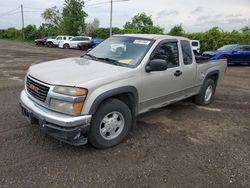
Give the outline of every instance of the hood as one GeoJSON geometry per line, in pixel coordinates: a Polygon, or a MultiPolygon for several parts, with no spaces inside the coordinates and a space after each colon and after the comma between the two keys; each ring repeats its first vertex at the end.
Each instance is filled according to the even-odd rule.
{"type": "MultiPolygon", "coordinates": [[[[28,72],[28,74],[37,79],[43,82],[53,85],[77,86],[85,85],[89,82],[92,82],[98,80],[105,80],[105,78],[115,76],[116,74],[127,73],[132,69],[130,68],[118,66],[96,61],[83,58],[68,58],[66,59],[56,60],[31,66],[28,72]]],[[[128,76],[130,74],[124,74],[128,76]]]]}
{"type": "Polygon", "coordinates": [[[39,38],[41,39],[35,39],[35,41],[45,41],[47,39],[43,38],[39,38]]]}
{"type": "Polygon", "coordinates": [[[215,51],[206,51],[202,53],[205,55],[212,55],[217,52],[215,51]]]}

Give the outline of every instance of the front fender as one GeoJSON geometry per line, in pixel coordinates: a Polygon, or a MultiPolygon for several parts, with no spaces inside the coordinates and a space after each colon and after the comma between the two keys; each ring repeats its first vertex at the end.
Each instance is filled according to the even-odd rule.
{"type": "Polygon", "coordinates": [[[125,87],[121,87],[110,90],[103,93],[96,98],[92,104],[90,109],[89,114],[94,114],[98,108],[101,103],[102,102],[107,99],[113,96],[125,93],[129,93],[133,95],[134,99],[134,103],[135,113],[137,113],[138,109],[138,103],[139,99],[137,89],[133,86],[123,86],[125,87]]]}

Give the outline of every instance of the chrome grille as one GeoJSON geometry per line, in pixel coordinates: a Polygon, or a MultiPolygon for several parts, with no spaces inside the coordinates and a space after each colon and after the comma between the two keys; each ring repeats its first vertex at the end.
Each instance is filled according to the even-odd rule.
{"type": "Polygon", "coordinates": [[[35,98],[43,102],[45,102],[45,100],[46,100],[49,89],[49,87],[37,82],[36,80],[35,82],[35,80],[28,77],[27,76],[26,83],[26,87],[29,94],[35,98]]]}

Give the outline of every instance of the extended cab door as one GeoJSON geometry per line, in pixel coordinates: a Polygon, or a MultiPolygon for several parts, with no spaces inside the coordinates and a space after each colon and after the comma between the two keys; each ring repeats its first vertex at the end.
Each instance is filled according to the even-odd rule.
{"type": "Polygon", "coordinates": [[[165,60],[168,67],[167,70],[163,71],[149,72],[148,74],[144,69],[142,73],[142,89],[140,110],[141,112],[145,111],[149,108],[159,107],[159,106],[163,105],[169,101],[173,100],[179,97],[179,92],[181,88],[181,75],[182,69],[180,65],[178,45],[178,40],[164,40],[158,45],[154,51],[151,56],[151,60],[154,59],[160,59],[165,60]]]}
{"type": "Polygon", "coordinates": [[[180,43],[182,55],[181,62],[182,69],[181,82],[181,90],[183,94],[183,97],[187,97],[190,95],[191,95],[197,91],[196,84],[197,69],[197,65],[195,59],[192,49],[191,44],[189,40],[181,40],[180,43]]]}
{"type": "Polygon", "coordinates": [[[54,40],[54,45],[59,45],[59,43],[62,39],[62,37],[57,37],[55,41],[54,40]]]}

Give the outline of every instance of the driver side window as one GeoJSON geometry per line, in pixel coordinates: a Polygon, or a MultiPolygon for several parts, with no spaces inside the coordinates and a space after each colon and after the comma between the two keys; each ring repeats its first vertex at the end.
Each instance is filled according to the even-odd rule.
{"type": "Polygon", "coordinates": [[[168,65],[166,66],[169,68],[177,67],[179,66],[179,62],[178,47],[176,42],[168,42],[161,44],[156,51],[152,59],[160,59],[165,60],[168,65]]]}

